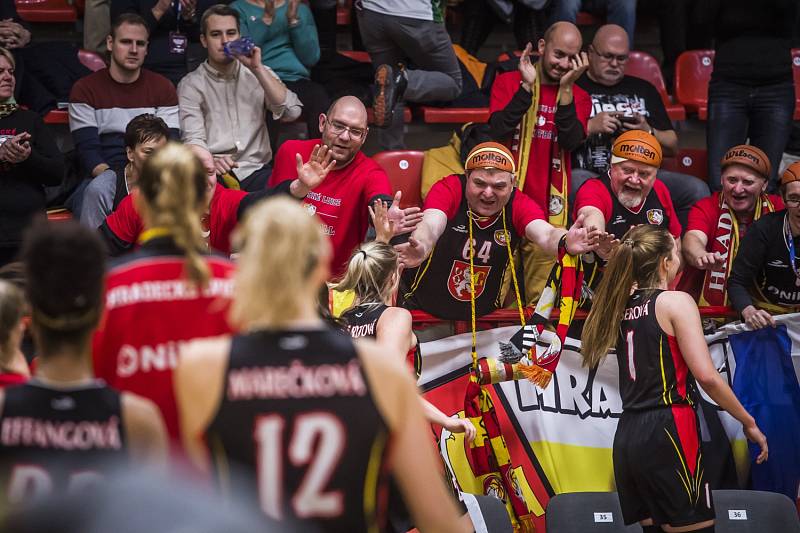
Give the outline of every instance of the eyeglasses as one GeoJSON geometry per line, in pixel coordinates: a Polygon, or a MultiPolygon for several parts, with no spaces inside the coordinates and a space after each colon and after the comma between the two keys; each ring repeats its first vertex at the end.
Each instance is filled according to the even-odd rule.
{"type": "Polygon", "coordinates": [[[343,124],[339,122],[326,119],[327,124],[329,124],[332,133],[336,135],[340,135],[346,131],[352,139],[359,140],[363,138],[366,134],[367,130],[366,129],[350,127],[343,124]]]}
{"type": "Polygon", "coordinates": [[[796,198],[787,198],[785,199],[784,200],[784,205],[787,207],[795,208],[799,206],[800,206],[800,199],[796,198]]]}
{"type": "Polygon", "coordinates": [[[615,60],[619,63],[625,63],[629,59],[629,55],[625,54],[617,55],[609,53],[602,53],[598,51],[592,46],[591,50],[600,57],[600,58],[609,63],[615,60]]]}

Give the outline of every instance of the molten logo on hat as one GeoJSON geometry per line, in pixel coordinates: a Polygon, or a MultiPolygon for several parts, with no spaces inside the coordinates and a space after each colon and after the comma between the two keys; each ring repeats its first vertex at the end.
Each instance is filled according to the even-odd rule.
{"type": "Polygon", "coordinates": [[[617,138],[612,147],[612,155],[617,158],[639,162],[656,167],[660,167],[662,160],[662,150],[659,142],[654,136],[641,130],[631,130],[624,133],[617,138]]]}
{"type": "Polygon", "coordinates": [[[498,143],[492,142],[486,142],[475,146],[469,154],[465,166],[465,170],[482,169],[492,168],[512,173],[515,173],[515,165],[513,157],[509,150],[504,146],[498,143]]]}

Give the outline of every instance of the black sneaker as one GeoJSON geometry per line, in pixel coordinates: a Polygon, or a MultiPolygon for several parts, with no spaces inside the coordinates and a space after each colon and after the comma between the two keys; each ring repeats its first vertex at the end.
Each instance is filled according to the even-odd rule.
{"type": "Polygon", "coordinates": [[[401,100],[407,86],[407,79],[403,66],[396,69],[387,64],[382,64],[377,69],[375,75],[373,108],[374,118],[374,126],[381,128],[387,128],[391,123],[394,110],[398,101],[401,100]]]}

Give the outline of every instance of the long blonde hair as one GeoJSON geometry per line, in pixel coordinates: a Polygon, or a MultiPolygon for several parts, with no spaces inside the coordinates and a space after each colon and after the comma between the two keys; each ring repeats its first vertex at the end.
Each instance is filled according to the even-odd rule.
{"type": "Polygon", "coordinates": [[[240,327],[252,325],[275,328],[284,326],[299,316],[303,306],[302,297],[306,293],[312,298],[316,297],[318,287],[309,293],[310,276],[318,265],[325,239],[321,226],[297,201],[286,197],[274,197],[262,202],[247,213],[243,222],[234,235],[234,246],[240,250],[231,315],[231,322],[240,327]]]}
{"type": "Polygon", "coordinates": [[[627,231],[620,245],[612,252],[598,288],[594,295],[592,307],[586,321],[581,338],[583,365],[592,368],[597,366],[605,357],[611,347],[616,345],[620,324],[633,287],[650,288],[660,284],[660,271],[659,266],[665,257],[670,257],[675,243],[673,238],[666,228],[645,224],[633,228],[627,231]]]}
{"type": "Polygon", "coordinates": [[[351,308],[366,303],[384,303],[390,296],[393,288],[392,277],[397,271],[397,253],[391,245],[375,241],[371,241],[363,244],[351,255],[345,275],[334,287],[336,291],[354,291],[355,298],[351,308]]]}
{"type": "Polygon", "coordinates": [[[175,243],[184,253],[186,271],[190,280],[201,286],[206,286],[210,276],[209,268],[202,256],[202,251],[207,247],[202,237],[201,217],[206,210],[207,178],[205,168],[189,148],[171,141],[145,161],[138,183],[141,196],[147,205],[153,227],[163,227],[169,231],[175,243]]]}

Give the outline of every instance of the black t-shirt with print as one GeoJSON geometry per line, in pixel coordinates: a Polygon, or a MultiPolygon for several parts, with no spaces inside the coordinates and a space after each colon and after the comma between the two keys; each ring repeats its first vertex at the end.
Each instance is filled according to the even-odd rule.
{"type": "MultiPolygon", "coordinates": [[[[592,107],[590,118],[601,112],[617,112],[632,117],[634,113],[643,114],[651,128],[664,131],[673,129],[662,100],[656,88],[645,80],[631,76],[624,76],[620,82],[613,86],[607,86],[596,83],[584,73],[576,83],[592,97],[592,107]]],[[[601,174],[606,172],[610,164],[611,146],[618,133],[612,134],[589,134],[583,144],[573,152],[573,167],[592,171],[601,174]]]]}

